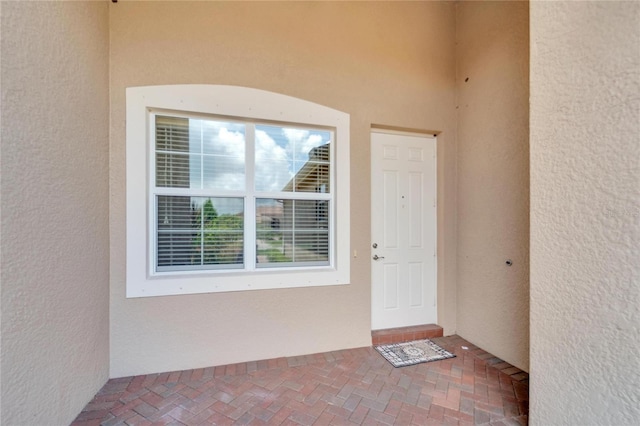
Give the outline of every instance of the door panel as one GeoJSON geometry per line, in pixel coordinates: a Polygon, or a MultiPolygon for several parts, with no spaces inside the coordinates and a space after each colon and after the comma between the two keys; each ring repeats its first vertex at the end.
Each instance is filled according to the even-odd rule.
{"type": "Polygon", "coordinates": [[[381,207],[384,209],[384,215],[383,219],[384,223],[383,229],[384,235],[383,243],[385,248],[398,248],[398,172],[394,171],[383,171],[384,177],[383,198],[388,201],[381,207]]]}
{"type": "Polygon", "coordinates": [[[409,268],[409,273],[410,307],[422,307],[424,304],[424,298],[423,283],[424,279],[423,274],[423,268],[424,264],[420,262],[410,262],[408,266],[409,268]]]}
{"type": "Polygon", "coordinates": [[[396,309],[399,307],[398,294],[399,296],[398,288],[399,282],[398,265],[394,264],[387,264],[383,265],[384,271],[384,308],[388,310],[389,309],[396,309]]]}
{"type": "Polygon", "coordinates": [[[431,137],[373,132],[371,137],[372,199],[372,329],[379,329],[433,323],[437,322],[436,293],[436,180],[435,156],[436,139],[431,137]]]}
{"type": "Polygon", "coordinates": [[[414,172],[409,174],[409,240],[410,238],[409,245],[412,248],[421,248],[423,245],[423,239],[424,205],[423,201],[424,193],[423,186],[424,174],[414,172]]]}

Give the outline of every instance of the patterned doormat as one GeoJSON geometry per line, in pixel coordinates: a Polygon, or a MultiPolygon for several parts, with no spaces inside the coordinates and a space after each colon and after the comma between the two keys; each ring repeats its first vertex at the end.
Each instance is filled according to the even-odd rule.
{"type": "Polygon", "coordinates": [[[378,346],[374,348],[395,367],[402,367],[421,363],[451,358],[455,357],[455,355],[444,349],[430,340],[429,339],[378,346]]]}

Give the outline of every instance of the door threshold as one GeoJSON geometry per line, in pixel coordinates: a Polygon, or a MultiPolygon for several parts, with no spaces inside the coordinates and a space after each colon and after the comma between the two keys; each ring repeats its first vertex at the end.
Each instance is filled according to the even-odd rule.
{"type": "Polygon", "coordinates": [[[372,344],[375,346],[379,345],[406,342],[416,340],[421,340],[443,336],[443,328],[435,324],[426,324],[422,325],[376,330],[372,330],[372,344]]]}

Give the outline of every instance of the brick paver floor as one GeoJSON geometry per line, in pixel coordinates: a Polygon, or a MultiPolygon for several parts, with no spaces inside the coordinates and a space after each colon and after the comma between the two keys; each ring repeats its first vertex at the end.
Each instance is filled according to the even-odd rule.
{"type": "Polygon", "coordinates": [[[109,380],[71,425],[225,425],[236,424],[259,425],[465,425],[469,424],[526,425],[528,410],[528,375],[516,368],[471,344],[457,335],[431,339],[456,354],[456,358],[398,368],[394,368],[371,347],[359,348],[305,356],[275,359],[199,369],[114,379],[109,380]]]}

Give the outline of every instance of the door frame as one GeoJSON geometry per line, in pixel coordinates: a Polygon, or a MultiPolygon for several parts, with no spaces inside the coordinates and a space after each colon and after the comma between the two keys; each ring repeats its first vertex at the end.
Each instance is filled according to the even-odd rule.
{"type": "MultiPolygon", "coordinates": [[[[371,126],[369,136],[370,157],[369,161],[370,167],[370,191],[374,191],[373,184],[373,176],[374,170],[373,165],[372,134],[376,133],[427,138],[434,139],[433,168],[434,168],[434,207],[434,262],[433,266],[434,286],[434,302],[436,321],[439,316],[439,312],[438,295],[439,291],[438,268],[438,225],[439,221],[438,208],[438,136],[437,132],[429,131],[399,130],[388,128],[371,126]]],[[[369,246],[370,251],[373,238],[373,220],[371,220],[371,226],[369,246]]],[[[371,319],[373,325],[373,291],[371,291],[371,298],[370,302],[371,312],[371,319]]],[[[371,192],[370,207],[370,218],[373,218],[373,197],[371,192]]],[[[371,253],[369,257],[370,267],[370,274],[373,274],[373,261],[371,253]]],[[[373,286],[373,279],[370,284],[373,286]]]]}

